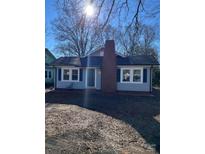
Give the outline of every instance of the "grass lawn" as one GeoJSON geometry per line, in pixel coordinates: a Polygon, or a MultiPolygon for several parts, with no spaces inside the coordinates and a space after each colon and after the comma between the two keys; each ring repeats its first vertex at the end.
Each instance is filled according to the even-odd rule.
{"type": "Polygon", "coordinates": [[[134,154],[141,153],[147,154],[150,153],[159,153],[160,145],[160,122],[159,118],[160,110],[160,106],[159,89],[153,91],[153,95],[144,96],[129,94],[130,95],[122,94],[103,94],[98,92],[78,91],[51,91],[46,93],[46,154],[56,153],[110,153],[134,154]]]}

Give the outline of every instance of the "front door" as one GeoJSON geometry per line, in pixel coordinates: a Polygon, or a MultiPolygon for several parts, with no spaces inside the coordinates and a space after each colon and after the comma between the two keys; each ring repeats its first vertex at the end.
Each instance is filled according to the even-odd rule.
{"type": "Polygon", "coordinates": [[[88,68],[87,71],[87,87],[90,88],[95,88],[95,69],[93,68],[88,68]]]}

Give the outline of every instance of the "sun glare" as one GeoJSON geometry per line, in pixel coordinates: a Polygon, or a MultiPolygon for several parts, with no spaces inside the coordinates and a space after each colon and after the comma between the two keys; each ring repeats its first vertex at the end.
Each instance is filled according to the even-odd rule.
{"type": "Polygon", "coordinates": [[[85,8],[85,14],[90,17],[92,17],[94,14],[94,9],[92,5],[87,5],[85,8]]]}

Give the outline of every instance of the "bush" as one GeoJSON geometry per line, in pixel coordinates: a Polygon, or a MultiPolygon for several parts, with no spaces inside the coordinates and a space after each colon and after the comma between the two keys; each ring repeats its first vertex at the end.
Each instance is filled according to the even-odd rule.
{"type": "Polygon", "coordinates": [[[153,86],[161,87],[160,86],[160,69],[158,68],[154,69],[153,70],[153,79],[152,77],[153,86]]]}
{"type": "Polygon", "coordinates": [[[54,87],[54,83],[45,83],[45,88],[49,88],[54,87]]]}

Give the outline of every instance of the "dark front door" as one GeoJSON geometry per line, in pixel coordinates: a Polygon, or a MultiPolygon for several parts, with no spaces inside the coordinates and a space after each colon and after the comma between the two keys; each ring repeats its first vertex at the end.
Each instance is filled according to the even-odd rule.
{"type": "Polygon", "coordinates": [[[95,69],[91,68],[90,68],[88,69],[87,70],[87,87],[94,88],[95,86],[95,69]]]}

